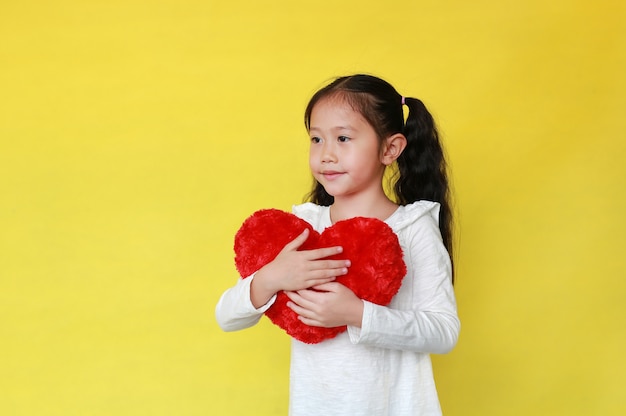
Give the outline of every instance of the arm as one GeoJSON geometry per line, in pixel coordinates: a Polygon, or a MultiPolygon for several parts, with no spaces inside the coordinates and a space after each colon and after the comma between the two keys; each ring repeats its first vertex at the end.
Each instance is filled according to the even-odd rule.
{"type": "Polygon", "coordinates": [[[363,316],[360,328],[348,325],[348,331],[352,342],[385,348],[407,350],[430,353],[445,353],[450,351],[457,342],[460,326],[456,310],[456,303],[451,280],[451,268],[449,256],[442,243],[436,221],[431,216],[424,216],[408,227],[400,231],[403,235],[401,240],[406,242],[403,248],[408,271],[400,290],[390,305],[386,307],[364,301],[363,316]]]}
{"type": "Polygon", "coordinates": [[[258,308],[255,308],[250,297],[250,287],[255,277],[253,274],[250,278],[240,279],[237,284],[223,293],[217,304],[215,312],[216,318],[219,325],[224,331],[235,331],[247,328],[256,324],[260,319],[263,314],[275,301],[275,296],[271,297],[267,303],[258,308]]]}

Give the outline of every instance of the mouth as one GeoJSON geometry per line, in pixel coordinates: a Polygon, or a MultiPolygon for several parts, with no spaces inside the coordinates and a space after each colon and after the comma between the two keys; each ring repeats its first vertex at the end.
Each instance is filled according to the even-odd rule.
{"type": "Polygon", "coordinates": [[[321,174],[326,180],[331,180],[331,181],[338,178],[339,177],[344,174],[344,172],[334,171],[322,171],[321,174]]]}

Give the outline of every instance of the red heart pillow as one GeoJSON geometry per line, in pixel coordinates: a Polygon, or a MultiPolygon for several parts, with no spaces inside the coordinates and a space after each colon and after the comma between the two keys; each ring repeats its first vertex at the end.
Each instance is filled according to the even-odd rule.
{"type": "MultiPolygon", "coordinates": [[[[399,289],[406,271],[401,248],[396,235],[387,224],[377,219],[360,217],[338,222],[319,234],[305,221],[290,213],[274,209],[259,210],[245,220],[235,237],[235,264],[241,276],[248,277],[275,258],[285,245],[303,232],[306,227],[310,230],[309,237],[300,250],[337,246],[343,246],[342,254],[328,258],[349,259],[351,264],[346,275],[338,277],[336,281],[348,287],[360,298],[381,305],[387,305],[399,289]]],[[[288,298],[283,292],[279,292],[276,301],[265,313],[272,322],[285,330],[288,334],[305,343],[317,343],[333,337],[346,330],[346,326],[331,328],[312,327],[302,323],[297,317],[296,313],[286,306],[288,298]]]]}

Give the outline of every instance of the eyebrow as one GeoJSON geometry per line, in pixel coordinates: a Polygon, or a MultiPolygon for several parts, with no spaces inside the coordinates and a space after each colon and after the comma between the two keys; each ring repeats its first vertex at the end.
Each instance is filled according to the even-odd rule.
{"type": "MultiPolygon", "coordinates": [[[[348,130],[348,131],[352,131],[356,130],[352,127],[348,125],[346,126],[339,126],[331,128],[331,130],[339,130],[343,131],[348,130]]],[[[311,127],[310,127],[309,131],[321,131],[321,128],[320,128],[313,126],[311,127]]]]}

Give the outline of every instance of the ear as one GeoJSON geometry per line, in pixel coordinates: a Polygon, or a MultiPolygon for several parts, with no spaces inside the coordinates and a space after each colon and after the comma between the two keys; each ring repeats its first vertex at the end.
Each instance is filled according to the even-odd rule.
{"type": "Polygon", "coordinates": [[[407,143],[407,138],[402,134],[398,133],[388,137],[383,144],[382,152],[381,157],[381,161],[384,165],[389,166],[400,156],[402,152],[406,147],[407,143]]]}

